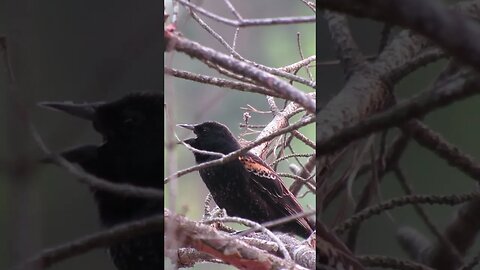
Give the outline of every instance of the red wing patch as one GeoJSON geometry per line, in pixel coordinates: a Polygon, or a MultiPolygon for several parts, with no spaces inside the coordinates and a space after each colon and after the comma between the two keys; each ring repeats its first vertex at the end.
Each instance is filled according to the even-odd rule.
{"type": "Polygon", "coordinates": [[[259,162],[253,158],[249,156],[240,156],[239,159],[240,161],[244,166],[247,171],[252,173],[258,176],[271,179],[276,179],[277,175],[269,168],[265,165],[259,162]]]}
{"type": "MultiPolygon", "coordinates": [[[[251,178],[252,184],[256,185],[256,189],[265,195],[265,199],[271,201],[269,203],[280,204],[279,210],[286,215],[293,215],[302,212],[302,208],[295,197],[285,186],[280,178],[273,169],[272,169],[258,157],[248,153],[239,157],[239,161],[244,165],[244,167],[248,172],[253,174],[251,178]]],[[[296,221],[298,223],[309,231],[313,231],[311,227],[306,218],[301,218],[296,221]]]]}

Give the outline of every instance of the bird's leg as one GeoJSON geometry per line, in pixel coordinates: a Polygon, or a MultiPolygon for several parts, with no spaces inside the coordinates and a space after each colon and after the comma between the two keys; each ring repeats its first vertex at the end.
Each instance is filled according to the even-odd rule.
{"type": "MultiPolygon", "coordinates": [[[[222,209],[217,206],[216,206],[212,209],[210,208],[210,204],[213,198],[211,194],[209,193],[206,198],[205,200],[204,209],[204,214],[201,220],[202,221],[206,221],[217,218],[227,217],[226,209],[222,209]]],[[[228,232],[235,232],[237,231],[230,227],[225,225],[221,222],[212,222],[211,226],[219,230],[225,231],[228,232]]]]}
{"type": "Polygon", "coordinates": [[[201,220],[203,221],[208,219],[212,217],[212,211],[210,207],[210,204],[213,198],[211,194],[209,193],[208,193],[205,200],[204,207],[204,212],[203,216],[201,220]]]}
{"type": "MultiPolygon", "coordinates": [[[[225,209],[221,208],[220,209],[217,205],[212,211],[212,218],[221,218],[226,217],[228,216],[225,209]]],[[[221,222],[216,222],[217,223],[214,223],[216,229],[224,231],[231,233],[236,232],[236,230],[226,225],[221,222]]]]}
{"type": "Polygon", "coordinates": [[[307,239],[302,242],[302,244],[306,245],[314,249],[316,248],[316,229],[307,239]]]}

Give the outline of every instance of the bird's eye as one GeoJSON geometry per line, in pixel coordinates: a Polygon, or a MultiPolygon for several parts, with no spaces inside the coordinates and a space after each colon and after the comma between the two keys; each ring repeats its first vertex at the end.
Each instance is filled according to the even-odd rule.
{"type": "Polygon", "coordinates": [[[198,133],[203,134],[207,132],[208,131],[207,127],[203,126],[198,126],[195,128],[195,132],[198,133]]]}

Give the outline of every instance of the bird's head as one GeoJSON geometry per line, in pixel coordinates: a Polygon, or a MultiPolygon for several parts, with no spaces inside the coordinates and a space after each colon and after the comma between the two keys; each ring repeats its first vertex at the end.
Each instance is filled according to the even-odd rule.
{"type": "Polygon", "coordinates": [[[238,142],[235,137],[225,125],[212,121],[202,123],[193,125],[189,124],[180,124],[176,126],[178,126],[193,131],[197,137],[185,140],[184,142],[189,145],[196,149],[214,152],[220,152],[218,153],[228,154],[237,150],[241,148],[238,142]]]}
{"type": "Polygon", "coordinates": [[[164,103],[162,94],[154,93],[134,93],[126,96],[118,100],[111,102],[98,102],[92,103],[76,104],[69,102],[45,102],[39,103],[40,106],[60,111],[91,121],[95,129],[102,134],[105,141],[117,140],[121,140],[126,143],[130,141],[138,141],[146,138],[144,136],[153,136],[159,139],[163,132],[163,115],[164,103]]]}

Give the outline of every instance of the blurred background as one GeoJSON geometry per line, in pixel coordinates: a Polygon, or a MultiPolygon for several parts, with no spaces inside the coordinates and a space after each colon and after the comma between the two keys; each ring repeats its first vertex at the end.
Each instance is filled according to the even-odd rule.
{"type": "MultiPolygon", "coordinates": [[[[198,123],[211,120],[225,123],[237,137],[246,131],[239,125],[244,122],[243,118],[244,108],[249,105],[261,111],[269,111],[270,109],[265,97],[259,94],[242,92],[189,81],[173,77],[165,76],[166,103],[172,111],[172,123],[198,123]]],[[[302,24],[248,27],[240,29],[236,44],[236,51],[245,58],[263,65],[276,68],[292,64],[301,60],[297,43],[297,33],[299,33],[302,50],[305,58],[315,54],[315,23],[304,23],[302,24]]],[[[204,201],[208,191],[197,172],[178,178],[174,184],[177,194],[173,199],[169,190],[171,184],[166,184],[165,206],[184,214],[192,220],[201,220],[203,213],[204,201]]],[[[313,12],[301,1],[274,0],[244,1],[230,1],[243,18],[268,18],[302,16],[314,16],[313,12]]],[[[229,55],[229,51],[204,29],[181,7],[177,28],[186,38],[229,55]]],[[[197,60],[176,52],[165,54],[165,66],[195,73],[224,78],[226,77],[197,60]]],[[[236,19],[224,1],[205,0],[199,2],[203,8],[219,16],[236,19]]],[[[208,25],[218,33],[231,45],[234,37],[235,28],[199,15],[208,25]]],[[[181,144],[175,148],[177,170],[195,165],[193,154],[181,144]]],[[[274,116],[270,113],[262,114],[251,112],[250,125],[267,125],[274,116]]],[[[312,149],[294,138],[292,146],[297,153],[313,153],[312,149]]],[[[311,192],[300,200],[306,209],[315,207],[315,196],[311,192]]],[[[198,264],[193,269],[233,269],[232,267],[213,264],[198,264]]],[[[311,140],[315,138],[315,125],[313,124],[299,130],[311,140]]],[[[176,131],[181,140],[195,136],[190,132],[177,127],[176,131]]],[[[277,171],[289,173],[289,161],[281,162],[277,171]]],[[[306,92],[312,92],[314,90],[296,83],[293,85],[306,92]]],[[[297,75],[309,79],[307,74],[303,68],[297,75]]],[[[168,156],[166,156],[165,172],[169,175],[169,169],[168,156]]],[[[281,109],[284,105],[284,101],[276,98],[276,103],[281,109]]],[[[241,138],[249,140],[255,139],[258,133],[241,138]]],[[[174,269],[167,258],[166,269],[174,269]]],[[[283,178],[289,187],[292,182],[290,178],[283,178]]],[[[171,5],[167,4],[166,13],[171,14],[171,5]]],[[[311,72],[315,77],[315,68],[312,62],[311,72]]],[[[303,112],[289,122],[297,121],[303,112]]],[[[307,158],[300,158],[303,164],[307,158]]],[[[305,187],[299,194],[305,193],[305,187]]]]}
{"type": "MultiPolygon", "coordinates": [[[[410,141],[400,161],[400,165],[407,179],[417,194],[437,194],[442,195],[468,193],[474,191],[477,187],[476,181],[456,169],[449,166],[446,161],[439,158],[429,150],[420,146],[414,141],[410,141]]],[[[408,259],[407,255],[400,247],[396,237],[397,229],[402,226],[407,225],[416,229],[426,236],[433,242],[437,240],[416,213],[412,206],[398,208],[389,212],[393,220],[386,215],[376,216],[364,222],[358,234],[356,253],[360,255],[378,254],[408,259]]],[[[480,111],[480,97],[474,96],[428,114],[423,120],[430,128],[439,133],[447,140],[478,160],[480,156],[480,149],[478,141],[480,130],[477,124],[480,111]]],[[[342,66],[338,64],[331,64],[332,60],[336,60],[335,53],[325,19],[318,13],[317,20],[317,107],[322,106],[344,87],[345,80],[342,66]]],[[[403,79],[393,90],[399,101],[423,91],[426,90],[446,65],[447,60],[441,60],[425,66],[417,70],[403,79]]],[[[384,25],[375,21],[349,17],[349,24],[354,38],[358,45],[366,56],[372,56],[377,54],[382,30],[384,25]]],[[[437,228],[442,232],[456,214],[459,207],[422,205],[437,228]]],[[[382,199],[386,200],[391,198],[405,195],[396,177],[391,173],[384,178],[380,187],[382,199]]],[[[338,214],[338,208],[341,204],[337,203],[332,205],[323,218],[330,225],[338,214]]],[[[354,184],[355,195],[359,193],[371,178],[370,174],[354,184]]],[[[479,241],[475,240],[475,244],[465,258],[465,262],[469,262],[471,258],[477,254],[480,247],[479,241]]],[[[387,138],[392,139],[399,129],[393,129],[387,138]]],[[[395,27],[390,37],[395,38],[400,29],[395,27]]],[[[462,1],[441,1],[448,5],[462,1]]]]}
{"type": "MultiPolygon", "coordinates": [[[[9,87],[3,54],[0,63],[0,269],[5,269],[9,266],[37,253],[43,248],[52,247],[100,230],[96,207],[88,188],[62,169],[49,165],[39,165],[37,160],[44,155],[34,141],[27,126],[29,120],[33,123],[49,148],[54,151],[88,143],[101,144],[101,137],[94,133],[90,124],[67,115],[39,108],[36,103],[40,101],[68,101],[83,102],[115,99],[129,92],[143,90],[162,91],[163,87],[161,34],[163,23],[163,3],[154,0],[136,1],[55,1],[0,0],[0,36],[7,36],[10,64],[15,77],[15,83],[9,87]]],[[[114,269],[105,250],[98,249],[65,261],[50,268],[55,270],[78,269],[114,269]]]]}

